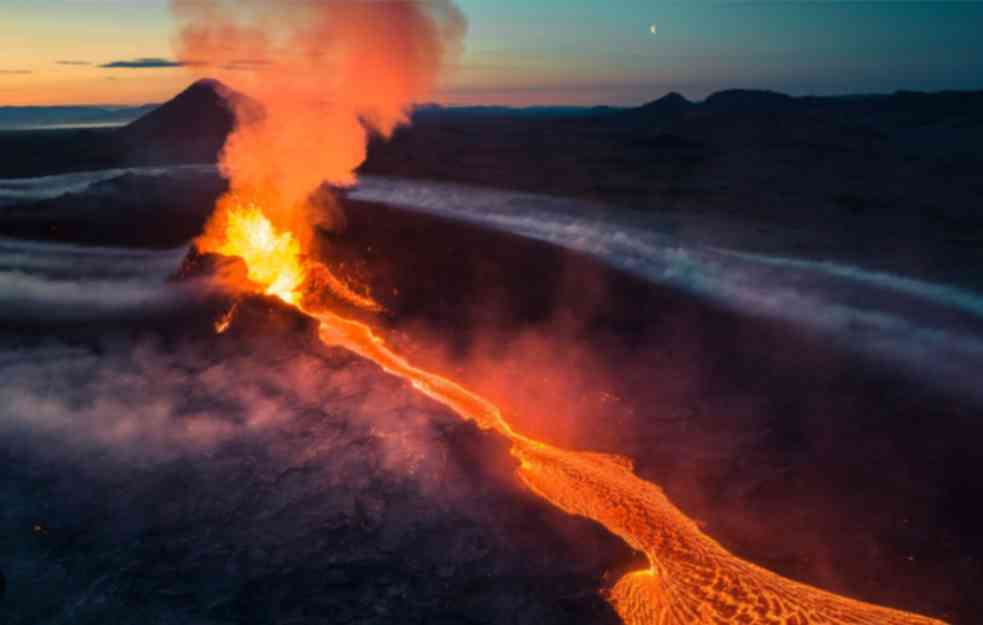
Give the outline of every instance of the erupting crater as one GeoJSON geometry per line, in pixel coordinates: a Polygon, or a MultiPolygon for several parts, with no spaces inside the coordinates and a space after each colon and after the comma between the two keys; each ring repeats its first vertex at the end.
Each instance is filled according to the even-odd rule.
{"type": "MultiPolygon", "coordinates": [[[[257,204],[232,200],[221,205],[218,222],[226,227],[198,241],[203,251],[241,257],[248,267],[248,278],[240,287],[273,295],[318,321],[321,342],[342,347],[376,363],[386,372],[409,381],[413,387],[483,429],[495,432],[511,441],[511,454],[519,461],[518,476],[529,489],[564,512],[592,519],[647,556],[651,567],[622,577],[609,592],[609,600],[625,624],[634,625],[945,625],[942,621],[844,597],[784,578],[734,555],[704,533],[669,500],[660,487],[635,476],[631,461],[615,455],[559,449],[516,432],[495,404],[448,379],[414,366],[387,346],[368,324],[342,317],[317,303],[319,291],[325,287],[350,304],[373,311],[379,308],[371,299],[354,291],[322,264],[305,257],[297,240],[288,232],[278,232],[257,204]]],[[[217,332],[227,328],[235,312],[235,306],[216,323],[217,332]]]]}

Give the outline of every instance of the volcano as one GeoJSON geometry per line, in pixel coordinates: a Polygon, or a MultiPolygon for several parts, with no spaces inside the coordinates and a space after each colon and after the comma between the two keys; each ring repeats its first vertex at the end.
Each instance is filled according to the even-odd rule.
{"type": "MultiPolygon", "coordinates": [[[[213,257],[198,249],[163,291],[158,281],[211,214],[216,197],[229,190],[213,170],[160,170],[118,173],[35,203],[15,202],[3,224],[45,223],[45,228],[4,231],[50,243],[4,242],[0,249],[7,289],[22,298],[5,310],[3,418],[4,491],[14,503],[2,517],[12,537],[3,567],[12,588],[0,610],[5,622],[71,621],[334,622],[703,622],[914,623],[973,623],[979,611],[978,485],[954,477],[974,474],[978,403],[844,345],[882,316],[850,316],[838,341],[788,319],[740,309],[652,277],[644,240],[635,237],[638,215],[616,221],[612,239],[592,239],[573,200],[371,179],[341,200],[346,230],[319,229],[305,247],[264,218],[261,203],[233,225],[261,249],[258,255],[226,240],[213,257]],[[384,204],[358,199],[373,184],[403,197],[384,204]],[[601,244],[621,241],[637,256],[615,256],[601,244]],[[112,293],[114,304],[93,307],[87,293],[112,293]],[[48,587],[57,601],[20,591],[48,587]],[[529,203],[555,212],[515,211],[529,203]],[[126,242],[140,250],[97,247],[126,242]]],[[[211,152],[208,141],[170,150],[181,115],[223,110],[214,83],[201,83],[137,132],[162,160],[211,152]]],[[[683,237],[670,240],[671,276],[707,285],[706,261],[734,267],[774,267],[792,283],[819,281],[787,259],[714,256],[683,237]]],[[[946,290],[934,316],[975,337],[975,316],[946,290]]],[[[663,132],[644,147],[694,158],[717,147],[663,132]]],[[[863,279],[888,285],[896,309],[915,307],[922,286],[864,273],[863,279]]],[[[834,269],[822,279],[848,303],[863,298],[844,286],[859,269],[834,269]]],[[[586,124],[616,124],[588,116],[586,124]]]]}

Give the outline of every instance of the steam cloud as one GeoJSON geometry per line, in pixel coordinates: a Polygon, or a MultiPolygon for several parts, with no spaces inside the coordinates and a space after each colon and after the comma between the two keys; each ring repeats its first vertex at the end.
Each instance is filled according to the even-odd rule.
{"type": "MultiPolygon", "coordinates": [[[[309,196],[325,182],[347,186],[355,181],[354,170],[364,161],[369,132],[388,137],[397,126],[408,121],[409,107],[430,95],[448,58],[459,50],[467,22],[451,0],[435,0],[427,2],[330,0],[319,2],[266,3],[259,0],[172,0],[172,8],[181,26],[177,53],[179,61],[219,79],[252,99],[233,102],[239,126],[227,142],[220,162],[223,173],[230,181],[230,194],[259,200],[275,225],[304,237],[310,217],[309,196]]],[[[220,209],[209,232],[225,230],[220,209]]]]}

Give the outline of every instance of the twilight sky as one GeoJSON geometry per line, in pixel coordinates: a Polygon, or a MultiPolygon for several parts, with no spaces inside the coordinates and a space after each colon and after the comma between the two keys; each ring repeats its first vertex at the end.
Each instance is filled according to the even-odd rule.
{"type": "MultiPolygon", "coordinates": [[[[436,98],[445,103],[556,104],[639,104],[675,90],[695,99],[727,87],[770,88],[797,94],[812,93],[888,92],[898,89],[983,89],[983,2],[913,1],[878,0],[865,2],[787,0],[781,2],[689,0],[457,0],[471,22],[465,55],[436,98]]],[[[189,83],[188,72],[151,59],[172,59],[172,20],[165,0],[0,0],[0,106],[35,104],[133,104],[167,100],[189,83]]]]}

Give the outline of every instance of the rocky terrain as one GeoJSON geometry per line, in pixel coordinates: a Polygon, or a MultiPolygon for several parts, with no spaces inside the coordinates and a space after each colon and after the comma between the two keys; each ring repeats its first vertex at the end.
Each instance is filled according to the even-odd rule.
{"type": "Polygon", "coordinates": [[[213,336],[208,308],[162,336],[107,326],[97,342],[33,348],[4,352],[4,409],[0,412],[3,510],[0,514],[0,565],[10,581],[9,593],[0,603],[0,619],[8,624],[67,623],[617,623],[600,594],[606,574],[632,564],[631,552],[597,527],[554,510],[518,486],[504,444],[464,423],[373,366],[341,351],[320,347],[307,322],[269,300],[245,302],[228,333],[213,336]],[[58,415],[39,407],[27,415],[24,405],[43,396],[59,406],[58,415]],[[127,342],[105,343],[126,334],[127,342]],[[80,381],[70,371],[87,372],[80,381]]]}

